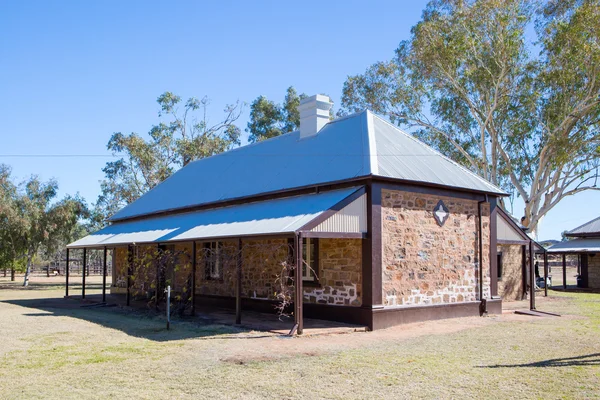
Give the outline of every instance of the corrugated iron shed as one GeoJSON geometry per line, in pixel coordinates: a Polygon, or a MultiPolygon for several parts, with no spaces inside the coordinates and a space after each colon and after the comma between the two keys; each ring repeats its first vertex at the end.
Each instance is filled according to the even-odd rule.
{"type": "Polygon", "coordinates": [[[144,215],[254,196],[260,194],[269,193],[368,176],[378,176],[500,195],[504,194],[500,189],[367,110],[329,123],[316,136],[301,139],[297,131],[255,144],[245,146],[208,158],[192,162],[136,201],[121,210],[112,217],[113,221],[144,215]]]}

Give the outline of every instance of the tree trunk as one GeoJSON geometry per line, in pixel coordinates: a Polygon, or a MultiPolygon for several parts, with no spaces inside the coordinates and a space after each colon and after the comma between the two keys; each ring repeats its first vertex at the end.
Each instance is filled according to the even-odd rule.
{"type": "Polygon", "coordinates": [[[26,287],[28,286],[30,271],[31,273],[31,269],[32,255],[28,255],[27,260],[27,265],[24,279],[23,286],[26,287]]]}
{"type": "Polygon", "coordinates": [[[11,268],[11,281],[15,281],[15,272],[14,268],[11,268]]]}
{"type": "Polygon", "coordinates": [[[3,277],[6,277],[7,275],[7,270],[6,266],[3,270],[3,277]]]}

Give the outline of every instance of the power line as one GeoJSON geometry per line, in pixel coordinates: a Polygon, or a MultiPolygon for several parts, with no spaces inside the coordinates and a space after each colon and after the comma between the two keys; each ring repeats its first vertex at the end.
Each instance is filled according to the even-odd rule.
{"type": "Polygon", "coordinates": [[[120,155],[100,154],[0,154],[0,157],[13,158],[63,158],[86,157],[91,157],[98,158],[105,157],[116,158],[121,157],[120,155]]]}
{"type": "MultiPolygon", "coordinates": [[[[321,153],[317,154],[303,153],[294,154],[284,153],[257,153],[255,154],[235,154],[236,157],[309,157],[329,157],[333,156],[342,157],[367,157],[371,156],[384,157],[436,157],[440,154],[367,154],[329,153],[321,153]]],[[[82,158],[86,157],[101,158],[118,158],[123,157],[126,155],[94,154],[0,154],[0,158],[4,157],[7,158],[82,158]]],[[[225,155],[225,153],[214,154],[217,155],[225,155]]]]}

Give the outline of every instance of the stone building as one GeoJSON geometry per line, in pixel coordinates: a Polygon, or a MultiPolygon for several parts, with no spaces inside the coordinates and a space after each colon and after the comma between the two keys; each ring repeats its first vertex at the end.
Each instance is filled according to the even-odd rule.
{"type": "Polygon", "coordinates": [[[544,253],[545,249],[538,243],[530,238],[512,216],[499,206],[497,212],[496,224],[497,254],[497,267],[498,293],[504,301],[516,301],[525,299],[529,291],[531,279],[530,268],[535,260],[535,254],[544,253]],[[531,250],[533,251],[533,263],[531,250]]]}
{"type": "MultiPolygon", "coordinates": [[[[112,293],[155,293],[167,280],[193,299],[192,303],[237,306],[239,319],[243,309],[272,310],[281,299],[282,287],[293,285],[294,317],[301,333],[303,316],[355,323],[374,329],[420,320],[501,312],[497,264],[499,247],[506,259],[519,257],[500,247],[497,240],[498,197],[505,195],[501,190],[368,110],[329,122],[330,98],[319,95],[302,100],[300,130],[190,163],[148,193],[115,214],[106,228],[69,245],[68,249],[95,248],[115,249],[112,293]],[[171,249],[178,261],[161,272],[153,266],[153,251],[171,249]]],[[[500,288],[508,292],[505,280],[500,288]]]]}
{"type": "Polygon", "coordinates": [[[548,249],[548,253],[562,256],[563,272],[563,285],[565,289],[567,288],[566,279],[566,259],[568,255],[578,255],[578,264],[579,277],[577,286],[581,288],[600,289],[600,217],[599,217],[565,233],[569,240],[557,243],[553,245],[548,249]]]}

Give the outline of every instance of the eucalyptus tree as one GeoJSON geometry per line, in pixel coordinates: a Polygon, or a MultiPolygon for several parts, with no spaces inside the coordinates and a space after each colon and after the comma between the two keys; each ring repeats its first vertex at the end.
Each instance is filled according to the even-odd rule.
{"type": "Polygon", "coordinates": [[[224,108],[224,117],[214,124],[208,118],[209,98],[198,99],[193,97],[184,102],[181,97],[167,91],[157,98],[160,109],[158,115],[161,120],[158,124],[152,126],[146,138],[136,133],[124,134],[120,132],[114,133],[106,146],[119,159],[107,163],[103,170],[105,178],[101,183],[101,191],[92,214],[91,225],[92,229],[103,226],[105,220],[125,205],[129,204],[170,176],[178,169],[193,161],[220,153],[240,144],[240,130],[235,124],[243,109],[243,104],[237,102],[224,108]]]}
{"type": "Polygon", "coordinates": [[[291,86],[287,89],[283,104],[278,104],[261,95],[254,100],[250,106],[250,120],[245,131],[249,133],[249,141],[252,143],[267,139],[291,132],[299,128],[300,122],[300,117],[298,109],[301,99],[308,97],[303,93],[299,95],[294,88],[291,86]]]}
{"type": "Polygon", "coordinates": [[[427,6],[420,21],[412,28],[410,39],[400,42],[392,60],[375,63],[362,74],[349,77],[344,85],[342,103],[344,113],[366,108],[385,115],[394,123],[409,128],[417,136],[485,178],[525,201],[523,224],[535,231],[541,218],[566,197],[587,190],[597,190],[600,134],[598,129],[600,114],[600,2],[591,0],[555,0],[544,2],[520,0],[433,0],[427,6]]]}
{"type": "Polygon", "coordinates": [[[86,205],[80,198],[67,196],[60,200],[56,200],[58,186],[55,180],[43,182],[35,175],[25,182],[18,185],[14,183],[10,175],[10,169],[5,166],[1,166],[0,171],[0,252],[3,261],[13,268],[22,266],[25,270],[24,286],[27,286],[34,257],[43,249],[49,252],[55,252],[73,238],[73,233],[78,223],[79,219],[86,216],[86,205]]]}
{"type": "Polygon", "coordinates": [[[14,280],[14,276],[15,268],[18,268],[19,256],[21,252],[19,248],[13,245],[13,236],[18,225],[18,217],[14,205],[14,200],[17,192],[17,188],[11,178],[11,170],[9,166],[0,163],[0,266],[4,271],[6,276],[6,270],[10,268],[11,274],[11,280],[14,280]]]}

